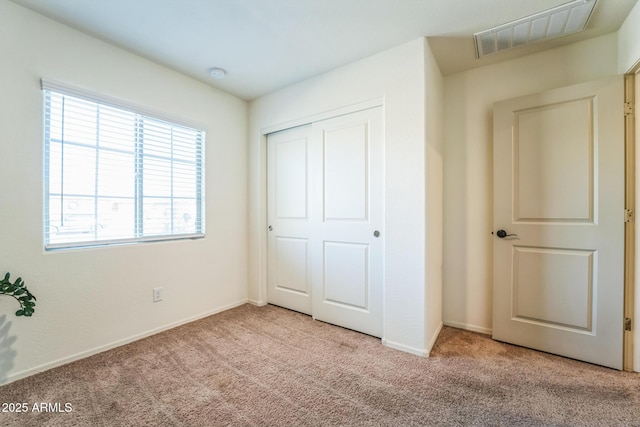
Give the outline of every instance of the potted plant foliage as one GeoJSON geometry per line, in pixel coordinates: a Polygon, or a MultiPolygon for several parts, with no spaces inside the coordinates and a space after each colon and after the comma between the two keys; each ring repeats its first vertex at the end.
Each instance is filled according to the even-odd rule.
{"type": "Polygon", "coordinates": [[[12,283],[10,280],[10,273],[7,272],[3,279],[0,282],[0,295],[7,295],[16,299],[19,303],[21,307],[15,314],[18,316],[23,316],[30,317],[34,313],[36,297],[32,294],[29,291],[26,287],[25,282],[19,277],[12,283]]]}

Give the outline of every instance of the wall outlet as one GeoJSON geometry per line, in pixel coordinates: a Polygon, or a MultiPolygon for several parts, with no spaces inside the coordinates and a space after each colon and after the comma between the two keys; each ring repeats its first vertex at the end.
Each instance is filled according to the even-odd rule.
{"type": "Polygon", "coordinates": [[[153,302],[157,302],[162,301],[163,297],[163,289],[162,287],[158,287],[153,289],[153,302]]]}

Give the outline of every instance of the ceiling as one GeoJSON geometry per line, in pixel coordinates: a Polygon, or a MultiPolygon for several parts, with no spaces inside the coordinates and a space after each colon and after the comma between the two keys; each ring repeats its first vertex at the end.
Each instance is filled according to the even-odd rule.
{"type": "Polygon", "coordinates": [[[570,0],[134,0],[12,0],[12,1],[70,26],[242,98],[249,100],[357,60],[421,37],[427,36],[443,76],[618,30],[637,0],[599,0],[586,30],[580,33],[507,51],[476,59],[472,34],[479,31],[549,8],[564,4],[570,0]],[[226,79],[218,80],[209,77],[210,67],[221,67],[227,71],[226,79]]]}

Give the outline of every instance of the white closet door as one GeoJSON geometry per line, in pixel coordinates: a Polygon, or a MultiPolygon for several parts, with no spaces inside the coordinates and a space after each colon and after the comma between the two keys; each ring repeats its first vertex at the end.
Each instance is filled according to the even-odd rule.
{"type": "Polygon", "coordinates": [[[268,135],[267,143],[268,167],[268,220],[269,224],[268,245],[268,302],[307,314],[311,314],[311,293],[310,242],[312,226],[310,207],[310,172],[309,168],[310,126],[302,126],[268,135]]]}
{"type": "Polygon", "coordinates": [[[319,196],[313,200],[315,210],[319,215],[312,248],[312,261],[313,316],[317,319],[363,332],[378,337],[382,336],[383,256],[384,249],[383,220],[383,174],[384,170],[382,108],[375,108],[314,123],[312,127],[312,138],[314,142],[314,158],[322,160],[314,164],[317,179],[313,182],[319,196]]]}
{"type": "Polygon", "coordinates": [[[269,169],[269,281],[268,302],[314,315],[317,319],[380,337],[382,333],[382,321],[383,239],[383,134],[382,109],[378,107],[317,122],[309,126],[279,132],[268,137],[269,169]]]}

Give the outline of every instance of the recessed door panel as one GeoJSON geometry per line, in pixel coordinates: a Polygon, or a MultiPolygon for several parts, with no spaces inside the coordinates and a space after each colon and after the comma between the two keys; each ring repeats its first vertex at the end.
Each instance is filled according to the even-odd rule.
{"type": "Polygon", "coordinates": [[[594,97],[584,99],[572,100],[548,106],[529,108],[515,112],[514,123],[514,212],[516,221],[561,221],[594,222],[594,184],[595,180],[594,167],[594,154],[596,150],[594,136],[595,124],[593,115],[594,97]]]}
{"type": "Polygon", "coordinates": [[[298,238],[276,237],[276,263],[277,267],[275,280],[277,289],[291,292],[295,292],[308,297],[309,290],[308,275],[308,239],[302,238],[298,238]]]}
{"type": "Polygon", "coordinates": [[[548,248],[514,247],[512,292],[513,296],[512,317],[523,322],[535,322],[543,326],[569,328],[579,331],[592,332],[594,282],[595,251],[548,248]]]}
{"type": "Polygon", "coordinates": [[[356,123],[344,127],[324,130],[323,134],[324,162],[324,206],[325,220],[367,220],[368,200],[368,144],[367,123],[356,123]]]}
{"type": "Polygon", "coordinates": [[[307,208],[308,204],[307,187],[307,137],[293,139],[276,142],[274,147],[275,153],[274,159],[275,175],[275,197],[276,217],[281,218],[302,219],[307,218],[307,208]]]}
{"type": "Polygon", "coordinates": [[[339,242],[324,242],[324,302],[345,305],[351,308],[368,309],[369,278],[368,257],[368,245],[339,242]]]}

